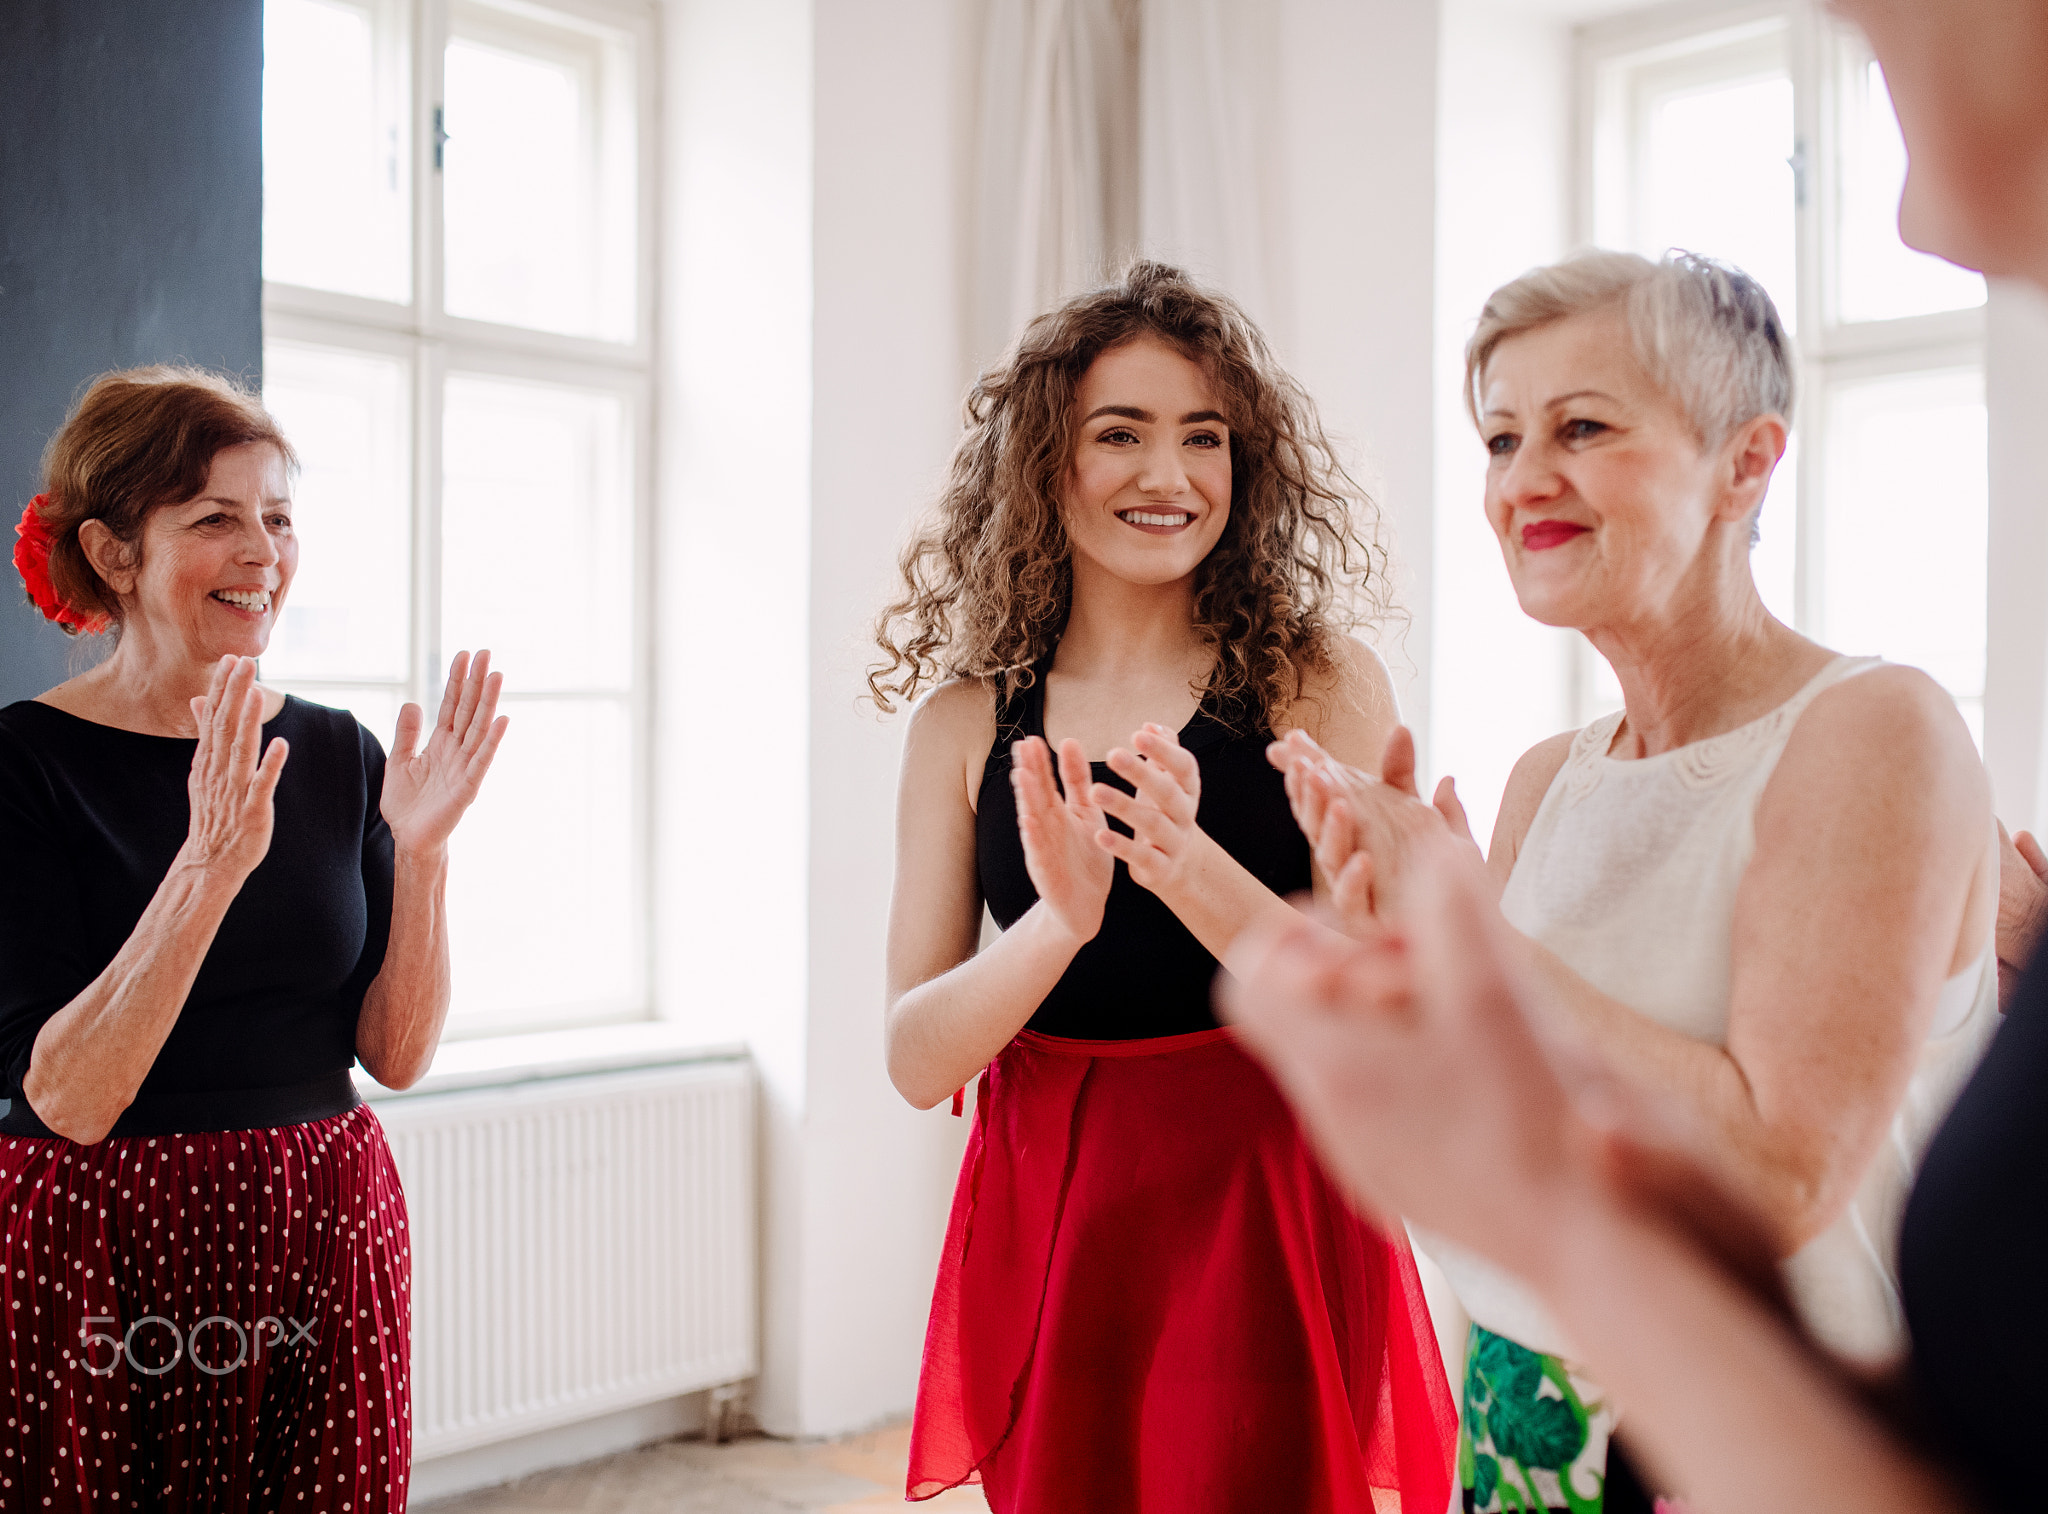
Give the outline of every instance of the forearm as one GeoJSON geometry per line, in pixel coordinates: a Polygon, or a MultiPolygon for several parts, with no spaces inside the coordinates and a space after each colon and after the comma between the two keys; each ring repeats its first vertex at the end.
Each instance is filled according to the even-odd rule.
{"type": "Polygon", "coordinates": [[[51,1130],[87,1145],[101,1140],[133,1100],[179,1016],[241,880],[186,862],[181,852],[117,955],[84,991],[47,1021],[36,1036],[22,1090],[28,1105],[51,1130]]]}
{"type": "Polygon", "coordinates": [[[1016,1036],[1063,975],[1083,943],[1065,928],[1041,901],[981,951],[942,974],[901,992],[889,1008],[886,1029],[888,1066],[893,1084],[914,1107],[931,1108],[973,1079],[1016,1036]]]}
{"type": "Polygon", "coordinates": [[[383,965],[365,995],[356,1033],[357,1056],[370,1075],[386,1087],[405,1088],[418,1081],[431,1065],[451,999],[451,982],[446,904],[447,854],[444,847],[421,853],[395,853],[390,934],[383,965]]]}
{"type": "Polygon", "coordinates": [[[1291,907],[1204,832],[1181,865],[1174,880],[1157,891],[1160,899],[1212,955],[1222,962],[1240,933],[1256,925],[1283,923],[1294,914],[1291,907]]]}
{"type": "Polygon", "coordinates": [[[1670,1488],[1703,1514],[1959,1514],[1967,1506],[1943,1478],[1889,1435],[1778,1318],[1676,1234],[1607,1207],[1553,1227],[1561,1241],[1541,1277],[1544,1294],[1591,1370],[1620,1406],[1630,1440],[1646,1452],[1670,1488]]]}
{"type": "Polygon", "coordinates": [[[1548,1003],[1561,1012],[1571,1035],[1626,1087],[1647,1103],[1748,1205],[1770,1221],[1786,1255],[1824,1228],[1840,1181],[1795,1132],[1774,1127],[1760,1108],[1750,1079],[1728,1048],[1670,1029],[1595,988],[1547,948],[1531,942],[1531,954],[1548,1003]]]}

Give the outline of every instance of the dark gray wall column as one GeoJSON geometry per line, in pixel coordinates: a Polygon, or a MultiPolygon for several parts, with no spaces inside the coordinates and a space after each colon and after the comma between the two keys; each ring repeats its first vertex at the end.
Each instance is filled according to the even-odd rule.
{"type": "Polygon", "coordinates": [[[31,696],[66,677],[71,643],[30,606],[12,567],[13,525],[38,486],[40,454],[85,381],[106,370],[164,361],[193,362],[260,380],[262,0],[0,0],[0,523],[0,704],[31,696]]]}

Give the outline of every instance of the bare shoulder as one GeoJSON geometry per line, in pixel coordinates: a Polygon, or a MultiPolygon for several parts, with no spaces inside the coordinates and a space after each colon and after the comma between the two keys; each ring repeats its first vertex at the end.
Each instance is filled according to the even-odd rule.
{"type": "Polygon", "coordinates": [[[1807,806],[1823,793],[1847,800],[1843,776],[1854,775],[1852,788],[1865,804],[1886,805],[1905,798],[1921,803],[1940,793],[1957,806],[1989,813],[1989,783],[1969,730],[1951,696],[1925,672],[1913,667],[1887,664],[1842,680],[1818,695],[1796,723],[1760,803],[1768,807],[1787,802],[1807,806]]]}
{"type": "Polygon", "coordinates": [[[1330,637],[1326,664],[1303,673],[1300,693],[1275,725],[1275,735],[1298,727],[1334,755],[1353,764],[1377,768],[1388,736],[1400,719],[1392,682],[1383,661],[1373,649],[1351,635],[1334,634],[1330,637]]]}
{"type": "Polygon", "coordinates": [[[1932,677],[1915,667],[1888,664],[1843,679],[1821,693],[1801,716],[1788,739],[1784,761],[1799,765],[1811,764],[1839,770],[1845,760],[1871,758],[1871,765],[1903,774],[1924,773],[1930,768],[1964,768],[1981,774],[1975,745],[1954,700],[1932,677]]]}
{"type": "Polygon", "coordinates": [[[1503,792],[1489,851],[1489,861],[1510,868],[1545,796],[1568,757],[1578,731],[1568,731],[1551,736],[1525,752],[1512,769],[1503,792]]]}
{"type": "Polygon", "coordinates": [[[942,683],[918,701],[910,713],[902,759],[904,780],[929,784],[954,774],[970,806],[978,787],[978,775],[996,734],[994,689],[979,680],[958,678],[942,683]]]}

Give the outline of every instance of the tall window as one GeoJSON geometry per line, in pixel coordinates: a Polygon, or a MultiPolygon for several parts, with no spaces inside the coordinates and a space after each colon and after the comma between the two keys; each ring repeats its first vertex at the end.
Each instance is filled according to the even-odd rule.
{"type": "Polygon", "coordinates": [[[296,496],[303,563],[263,666],[266,678],[306,698],[351,709],[388,744],[401,702],[433,704],[453,652],[487,646],[507,676],[504,708],[514,723],[483,797],[456,836],[450,910],[457,986],[450,1031],[469,1034],[637,1017],[647,1013],[648,612],[643,545],[649,512],[652,10],[638,0],[267,0],[265,14],[265,398],[304,459],[296,496]]]}
{"type": "MultiPolygon", "coordinates": [[[[1983,278],[1905,247],[1895,226],[1906,157],[1882,74],[1858,34],[1802,3],[1617,19],[1581,31],[1582,239],[1656,256],[1675,246],[1735,263],[1764,283],[1795,333],[1803,364],[1794,443],[1772,484],[1753,561],[1766,603],[1781,619],[1842,652],[1879,654],[1924,668],[1951,692],[1981,745],[1987,623],[1985,414],[1982,383],[1983,278]]],[[[1579,664],[1580,720],[1620,703],[1611,670],[1587,648],[1579,664]]]]}

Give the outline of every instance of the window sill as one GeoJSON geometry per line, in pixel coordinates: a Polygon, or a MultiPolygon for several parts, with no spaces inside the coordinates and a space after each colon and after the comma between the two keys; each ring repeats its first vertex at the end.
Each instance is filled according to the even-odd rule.
{"type": "Polygon", "coordinates": [[[689,1036],[683,1026],[661,1021],[646,1021],[575,1029],[525,1033],[442,1043],[426,1076],[406,1090],[386,1089],[358,1066],[353,1074],[359,1093],[372,1103],[464,1090],[499,1087],[583,1075],[669,1065],[743,1059],[748,1054],[740,1043],[706,1044],[689,1036]]]}

